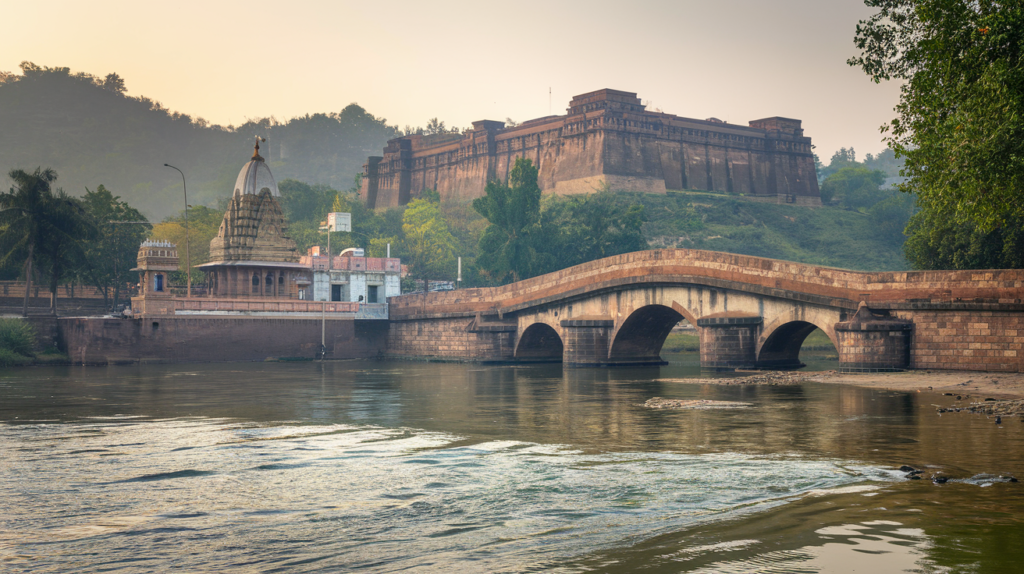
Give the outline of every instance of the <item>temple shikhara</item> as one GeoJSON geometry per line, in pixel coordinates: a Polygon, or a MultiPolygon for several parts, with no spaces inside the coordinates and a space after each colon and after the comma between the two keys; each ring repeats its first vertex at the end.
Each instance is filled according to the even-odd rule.
{"type": "Polygon", "coordinates": [[[137,269],[140,273],[140,293],[131,301],[135,314],[141,316],[216,315],[296,316],[329,314],[360,318],[387,318],[386,299],[400,294],[400,259],[363,257],[363,249],[348,249],[336,257],[322,252],[315,246],[305,255],[300,255],[295,242],[287,235],[287,223],[279,201],[281,194],[269,167],[260,155],[258,141],[251,159],[242,168],[236,180],[230,201],[217,235],[210,243],[210,261],[193,267],[205,272],[205,285],[195,286],[191,297],[172,294],[168,278],[170,273],[177,270],[180,262],[177,247],[172,243],[147,241],[140,248],[137,269]]]}
{"type": "Polygon", "coordinates": [[[232,196],[217,235],[210,243],[210,262],[195,267],[207,273],[210,294],[215,297],[259,296],[306,299],[304,291],[311,283],[310,267],[301,263],[295,242],[286,235],[285,219],[279,202],[280,192],[268,166],[260,155],[258,142],[251,160],[243,166],[236,180],[232,196]]]}
{"type": "Polygon", "coordinates": [[[364,167],[361,194],[369,207],[380,208],[404,205],[428,188],[438,191],[443,201],[466,200],[481,196],[488,180],[507,181],[508,173],[518,157],[530,158],[539,169],[538,183],[544,192],[564,194],[589,193],[602,189],[656,193],[672,190],[701,190],[740,194],[756,200],[814,206],[821,204],[810,137],[805,137],[799,119],[773,117],[750,121],[747,125],[730,124],[715,118],[700,120],[647,110],[635,93],[605,89],[573,97],[565,115],[542,117],[508,128],[503,121],[477,121],[463,134],[411,135],[390,140],[380,156],[369,157],[364,167]]]}

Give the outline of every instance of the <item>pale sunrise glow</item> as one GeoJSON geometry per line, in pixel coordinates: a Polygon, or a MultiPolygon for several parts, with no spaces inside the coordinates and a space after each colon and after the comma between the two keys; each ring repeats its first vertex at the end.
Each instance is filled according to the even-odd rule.
{"type": "Polygon", "coordinates": [[[571,96],[606,87],[636,92],[650,107],[690,118],[716,117],[745,125],[749,120],[776,115],[801,119],[824,162],[840,147],[856,147],[860,156],[884,149],[878,127],[892,118],[898,97],[897,83],[875,85],[859,70],[844,64],[856,52],[852,41],[857,21],[871,14],[859,0],[805,0],[704,2],[660,1],[517,2],[508,4],[471,2],[251,2],[6,2],[0,11],[4,21],[40,24],[7,27],[0,39],[0,71],[18,72],[19,62],[27,60],[43,66],[61,66],[101,76],[115,71],[125,79],[130,96],[147,96],[172,109],[222,125],[239,124],[250,118],[273,116],[280,120],[309,113],[338,111],[353,101],[396,126],[421,126],[433,117],[462,128],[479,119],[523,120],[564,112],[571,96]]]}

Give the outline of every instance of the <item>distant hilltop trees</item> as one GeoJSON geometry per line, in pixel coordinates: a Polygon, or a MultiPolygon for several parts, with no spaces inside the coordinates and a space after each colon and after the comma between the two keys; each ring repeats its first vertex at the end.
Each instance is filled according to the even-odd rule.
{"type": "Polygon", "coordinates": [[[268,137],[266,156],[276,176],[343,188],[358,174],[369,150],[380,149],[387,140],[400,134],[400,130],[353,103],[336,112],[309,114],[282,122],[272,117],[250,120],[239,126],[214,126],[205,119],[170,110],[151,98],[127,96],[126,80],[114,72],[101,77],[63,67],[46,67],[23,61],[20,74],[0,71],[0,157],[4,158],[4,167],[30,170],[47,165],[59,171],[64,188],[77,196],[101,181],[151,217],[160,218],[182,210],[179,174],[163,167],[164,162],[181,167],[188,177],[189,199],[195,205],[216,205],[230,196],[239,163],[248,159],[253,135],[268,137]]]}

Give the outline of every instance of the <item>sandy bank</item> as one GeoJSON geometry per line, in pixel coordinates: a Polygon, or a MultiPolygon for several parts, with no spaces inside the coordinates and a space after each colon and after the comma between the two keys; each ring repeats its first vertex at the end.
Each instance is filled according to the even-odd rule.
{"type": "Polygon", "coordinates": [[[929,391],[970,395],[979,400],[986,398],[1011,399],[1024,398],[1024,373],[995,373],[960,371],[910,371],[891,373],[842,374],[830,371],[821,373],[803,373],[802,380],[832,384],[846,384],[872,388],[877,388],[912,392],[919,391],[929,391]]]}

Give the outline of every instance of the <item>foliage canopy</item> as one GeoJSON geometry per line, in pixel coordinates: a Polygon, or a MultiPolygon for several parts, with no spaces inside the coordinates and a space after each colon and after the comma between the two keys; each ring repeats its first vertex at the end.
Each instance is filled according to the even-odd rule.
{"type": "Polygon", "coordinates": [[[903,80],[897,118],[882,128],[892,149],[906,161],[902,172],[910,179],[900,185],[900,190],[916,194],[927,208],[983,231],[1004,227],[1024,215],[1024,105],[1024,6],[1016,2],[953,0],[865,0],[866,5],[877,9],[877,13],[857,26],[855,43],[862,55],[850,59],[848,64],[861,67],[874,81],[903,80]]]}

